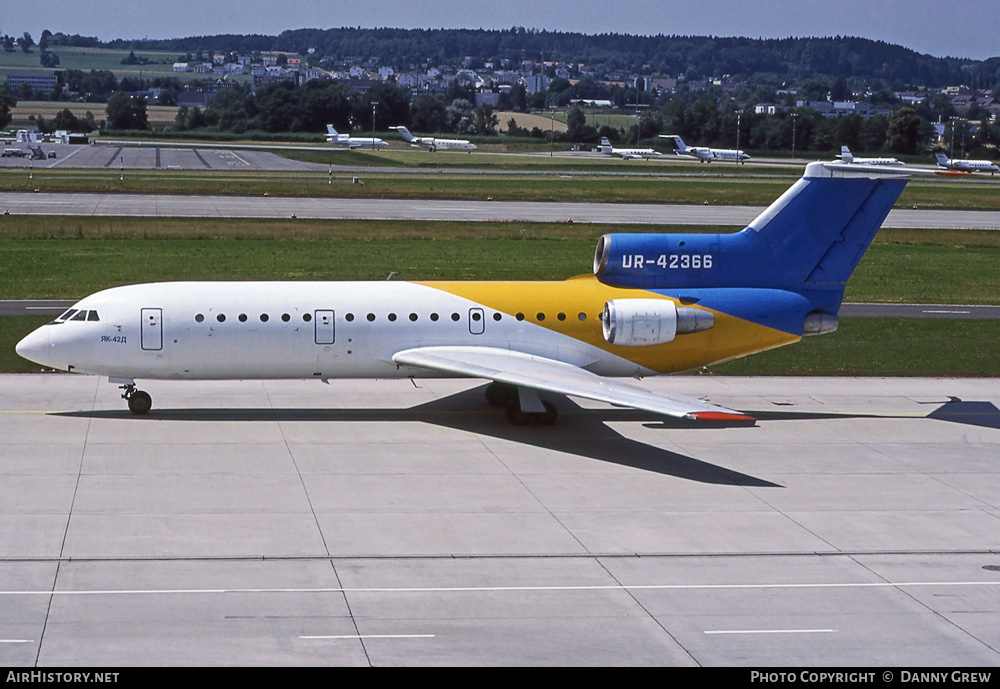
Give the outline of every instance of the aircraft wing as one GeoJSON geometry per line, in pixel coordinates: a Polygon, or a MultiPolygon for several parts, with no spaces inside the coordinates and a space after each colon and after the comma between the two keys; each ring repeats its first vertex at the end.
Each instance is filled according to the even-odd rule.
{"type": "Polygon", "coordinates": [[[551,359],[499,348],[468,346],[433,346],[404,350],[392,356],[395,363],[463,377],[483,378],[512,385],[580,397],[669,416],[694,420],[721,421],[753,421],[754,419],[739,412],[683,395],[660,395],[618,379],[604,378],[577,366],[551,359]]]}

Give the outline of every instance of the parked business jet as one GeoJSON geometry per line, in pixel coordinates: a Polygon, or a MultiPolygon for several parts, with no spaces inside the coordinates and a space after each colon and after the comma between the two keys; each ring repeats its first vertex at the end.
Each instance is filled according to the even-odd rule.
{"type": "Polygon", "coordinates": [[[389,128],[396,130],[404,140],[414,147],[422,147],[427,149],[431,152],[435,152],[439,150],[462,150],[470,152],[478,147],[466,140],[454,139],[445,139],[433,137],[414,137],[405,126],[395,126],[389,128]]]}
{"type": "Polygon", "coordinates": [[[690,147],[686,145],[681,137],[677,135],[660,135],[661,138],[673,139],[676,149],[676,155],[710,163],[714,160],[724,160],[738,162],[750,159],[750,156],[741,150],[733,149],[721,149],[706,147],[690,147]]]}
{"type": "Polygon", "coordinates": [[[572,395],[675,417],[705,420],[752,420],[738,412],[685,396],[657,394],[615,377],[637,377],[687,370],[793,343],[803,336],[833,332],[847,280],[906,184],[906,175],[881,167],[811,162],[799,180],[743,230],[729,234],[605,234],[598,242],[592,273],[559,282],[173,282],[114,287],[86,297],[50,323],[29,334],[16,345],[18,355],[51,369],[104,376],[121,386],[131,412],[145,415],[152,406],[150,395],[136,388],[136,379],[286,379],[466,377],[488,379],[487,401],[505,407],[512,423],[552,423],[557,409],[538,392],[572,395]]]}
{"type": "Polygon", "coordinates": [[[341,146],[347,147],[351,149],[365,148],[370,149],[379,149],[388,147],[388,143],[379,138],[373,137],[355,137],[345,134],[339,134],[332,124],[327,124],[328,135],[325,141],[341,146]]]}
{"type": "Polygon", "coordinates": [[[948,170],[964,172],[988,172],[993,173],[1000,172],[1000,167],[988,160],[976,160],[950,159],[944,154],[939,152],[934,155],[939,166],[948,170]]]}
{"type": "Polygon", "coordinates": [[[605,154],[618,156],[624,159],[647,159],[661,157],[663,154],[650,148],[615,148],[606,136],[601,139],[601,152],[605,154]]]}
{"type": "Polygon", "coordinates": [[[905,164],[895,158],[857,158],[853,156],[848,146],[844,145],[841,148],[841,154],[838,156],[843,163],[850,164],[873,165],[883,165],[900,166],[905,164]]]}

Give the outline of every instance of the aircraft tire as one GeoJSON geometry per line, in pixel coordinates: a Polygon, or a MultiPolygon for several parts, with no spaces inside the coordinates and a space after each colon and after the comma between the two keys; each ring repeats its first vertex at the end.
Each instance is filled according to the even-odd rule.
{"type": "Polygon", "coordinates": [[[521,410],[519,401],[515,398],[507,403],[506,410],[506,415],[509,421],[514,425],[524,425],[528,423],[530,415],[521,410]]]}
{"type": "Polygon", "coordinates": [[[558,412],[554,405],[547,401],[543,401],[542,403],[545,408],[545,412],[539,413],[533,415],[534,419],[538,424],[547,426],[555,423],[558,417],[558,412]]]}
{"type": "Polygon", "coordinates": [[[152,404],[150,395],[144,391],[137,390],[128,397],[128,405],[129,409],[133,415],[145,415],[150,411],[152,404]]]}

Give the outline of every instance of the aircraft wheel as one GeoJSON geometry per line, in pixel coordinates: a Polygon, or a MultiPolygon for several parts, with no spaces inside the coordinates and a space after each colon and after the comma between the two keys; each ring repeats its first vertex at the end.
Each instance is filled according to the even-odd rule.
{"type": "Polygon", "coordinates": [[[515,425],[524,425],[528,423],[529,419],[529,415],[521,410],[519,401],[515,398],[507,403],[506,410],[506,414],[509,421],[515,425]]]}
{"type": "Polygon", "coordinates": [[[135,415],[146,415],[150,410],[152,405],[150,395],[144,391],[136,390],[128,397],[128,406],[131,412],[135,415]]]}
{"type": "Polygon", "coordinates": [[[556,422],[558,415],[557,410],[553,404],[547,401],[543,401],[542,403],[545,408],[545,412],[539,413],[533,415],[534,420],[540,425],[552,425],[556,422]]]}
{"type": "Polygon", "coordinates": [[[485,396],[488,403],[492,406],[500,407],[505,406],[512,400],[517,400],[516,388],[506,384],[493,382],[485,389],[485,396]]]}

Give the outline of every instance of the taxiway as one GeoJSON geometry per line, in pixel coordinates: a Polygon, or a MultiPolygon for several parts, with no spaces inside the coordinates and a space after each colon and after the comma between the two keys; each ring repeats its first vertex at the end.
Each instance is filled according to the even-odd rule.
{"type": "Polygon", "coordinates": [[[94,376],[0,375],[0,665],[513,665],[1000,666],[1000,395],[995,380],[670,377],[643,380],[647,387],[696,395],[758,416],[756,427],[700,426],[563,398],[555,427],[514,427],[484,402],[478,381],[394,381],[149,383],[155,410],[145,419],[128,414],[115,386],[94,376]]]}

